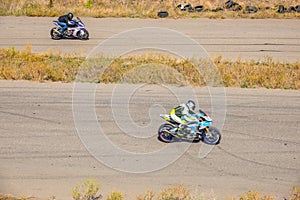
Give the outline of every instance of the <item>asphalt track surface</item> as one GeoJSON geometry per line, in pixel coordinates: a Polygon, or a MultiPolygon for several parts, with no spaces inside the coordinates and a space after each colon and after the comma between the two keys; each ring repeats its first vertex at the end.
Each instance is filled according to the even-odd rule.
{"type": "MultiPolygon", "coordinates": [[[[70,192],[78,182],[90,177],[95,178],[102,183],[101,193],[105,196],[112,191],[122,191],[128,199],[133,199],[138,194],[144,193],[151,187],[157,194],[162,188],[182,184],[193,191],[217,196],[219,200],[232,195],[237,195],[252,189],[258,190],[264,194],[273,194],[279,199],[287,196],[294,183],[300,185],[300,142],[299,91],[285,90],[250,89],[225,88],[225,93],[218,93],[213,97],[226,102],[224,124],[217,124],[222,133],[222,141],[203,158],[199,157],[199,148],[207,146],[201,143],[178,142],[171,144],[162,143],[156,139],[156,128],[164,121],[156,115],[161,112],[166,112],[179,102],[173,91],[189,91],[184,87],[149,85],[141,85],[131,94],[129,102],[123,101],[127,96],[126,90],[129,85],[94,85],[95,90],[78,89],[73,83],[41,83],[21,81],[0,81],[1,94],[0,99],[0,138],[0,193],[12,193],[16,195],[33,195],[44,199],[54,195],[58,199],[71,199],[70,192]],[[171,147],[174,151],[160,154],[162,162],[182,151],[182,147],[188,147],[177,160],[165,166],[142,173],[129,173],[113,167],[91,154],[78,131],[82,129],[74,118],[80,114],[80,105],[86,105],[90,91],[95,92],[93,109],[106,137],[114,145],[129,152],[150,154],[171,147]],[[146,126],[145,130],[140,132],[144,139],[123,130],[120,124],[132,124],[141,127],[146,126]],[[117,116],[118,110],[127,109],[133,121],[117,116]],[[80,99],[74,102],[74,90],[80,99]],[[155,125],[147,129],[149,123],[155,125]],[[111,95],[118,91],[117,95],[111,95]]],[[[85,52],[112,35],[130,28],[159,25],[169,28],[174,28],[186,34],[208,42],[206,48],[209,54],[218,53],[215,47],[232,59],[238,54],[258,58],[265,54],[287,58],[295,60],[299,54],[299,32],[296,25],[300,22],[296,20],[194,20],[160,20],[120,19],[85,19],[92,38],[88,41],[67,40],[57,41],[49,40],[49,33],[40,30],[51,28],[50,18],[28,18],[0,17],[0,28],[14,31],[1,31],[1,46],[23,48],[27,43],[32,45],[32,50],[38,52],[54,48],[64,52],[81,51],[85,52]],[[220,31],[213,31],[217,27],[223,27],[222,31],[229,32],[224,26],[229,26],[238,29],[233,23],[249,29],[240,30],[243,36],[234,31],[230,34],[234,37],[229,43],[246,43],[260,40],[259,45],[239,46],[235,53],[233,45],[227,45],[230,51],[226,53],[223,42],[228,41],[225,32],[221,37],[220,31]],[[260,48],[283,48],[289,46],[288,50],[280,49],[281,53],[260,51],[252,51],[255,46],[260,48]],[[277,28],[279,23],[290,31],[282,30],[265,32],[259,29],[267,26],[277,28]],[[196,22],[210,31],[205,34],[201,31],[193,32],[191,27],[196,22]],[[213,44],[215,33],[219,33],[219,45],[213,44]],[[271,41],[282,44],[287,42],[291,45],[265,45],[271,41]],[[237,50],[250,47],[251,52],[237,50]],[[94,25],[97,20],[101,21],[98,26],[94,25]],[[242,39],[250,36],[249,40],[242,39]],[[118,21],[118,26],[113,26],[118,21]],[[93,35],[97,35],[93,40],[93,35]]],[[[199,106],[216,118],[213,114],[214,109],[224,109],[224,107],[212,106],[214,100],[208,88],[194,88],[195,93],[199,106]]],[[[110,161],[118,161],[122,170],[129,158],[107,152],[103,149],[104,156],[110,161]]],[[[150,162],[139,163],[138,158],[135,162],[145,166],[153,166],[150,162]]],[[[91,118],[83,118],[84,123],[92,123],[91,118]]],[[[132,162],[133,168],[140,169],[132,162]]],[[[85,126],[88,131],[92,126],[85,126]]]]}
{"type": "MultiPolygon", "coordinates": [[[[299,60],[300,50],[300,33],[299,31],[300,21],[296,19],[286,20],[280,20],[272,19],[262,20],[244,19],[240,20],[232,19],[221,20],[207,19],[125,19],[105,18],[101,19],[87,18],[82,18],[86,26],[90,33],[90,41],[76,41],[72,40],[54,41],[50,39],[49,33],[51,28],[55,26],[51,22],[57,18],[6,17],[0,17],[0,26],[1,30],[0,39],[0,47],[9,47],[13,46],[18,49],[24,49],[27,44],[31,45],[34,52],[55,51],[77,53],[83,56],[87,55],[90,51],[102,42],[115,35],[133,29],[149,27],[155,27],[164,28],[176,31],[183,34],[199,43],[208,53],[212,58],[221,55],[225,58],[234,60],[239,59],[250,59],[259,60],[269,56],[277,60],[293,62],[299,60]]],[[[134,44],[134,38],[131,38],[129,45],[134,44]]],[[[181,40],[179,39],[172,41],[173,44],[181,40]]],[[[120,38],[123,41],[129,38],[120,38]]],[[[194,47],[190,45],[190,50],[194,47]]],[[[158,43],[162,40],[157,40],[158,43]]]]}

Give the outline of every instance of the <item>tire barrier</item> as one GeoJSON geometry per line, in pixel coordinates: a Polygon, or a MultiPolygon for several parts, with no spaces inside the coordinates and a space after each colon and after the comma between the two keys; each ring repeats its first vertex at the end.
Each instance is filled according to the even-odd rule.
{"type": "Polygon", "coordinates": [[[160,11],[159,13],[158,11],[158,15],[157,13],[158,17],[163,18],[168,17],[169,13],[168,15],[168,12],[164,11],[160,11]]]}
{"type": "Polygon", "coordinates": [[[229,10],[235,11],[239,11],[242,10],[242,6],[232,0],[227,0],[229,1],[225,2],[225,8],[229,10]]]}
{"type": "MultiPolygon", "coordinates": [[[[257,6],[248,5],[244,8],[238,3],[232,0],[229,0],[224,3],[223,7],[219,7],[210,9],[206,8],[202,5],[198,5],[194,7],[189,3],[184,5],[185,4],[178,4],[176,8],[183,12],[205,12],[209,11],[213,12],[217,12],[225,10],[236,11],[243,11],[244,14],[250,14],[258,12],[260,8],[257,6]]],[[[296,12],[300,13],[300,5],[295,6],[291,6],[288,8],[284,7],[284,5],[279,5],[277,11],[279,13],[289,13],[296,12]]],[[[269,10],[272,8],[268,6],[269,7],[262,8],[265,10],[269,10]]],[[[274,9],[276,10],[276,6],[274,9]]]]}
{"type": "Polygon", "coordinates": [[[196,12],[202,12],[204,7],[201,5],[197,6],[195,6],[194,9],[196,12]]]}
{"type": "Polygon", "coordinates": [[[291,6],[287,9],[284,5],[279,5],[277,12],[280,13],[289,13],[296,12],[300,13],[300,5],[298,5],[294,7],[295,6],[291,6]]]}
{"type": "Polygon", "coordinates": [[[258,10],[258,8],[254,6],[246,6],[245,10],[242,12],[247,14],[256,13],[258,10]]]}

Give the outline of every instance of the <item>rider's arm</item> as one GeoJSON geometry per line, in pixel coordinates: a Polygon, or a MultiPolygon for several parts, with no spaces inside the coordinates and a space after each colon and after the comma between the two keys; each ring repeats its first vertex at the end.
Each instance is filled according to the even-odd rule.
{"type": "Polygon", "coordinates": [[[184,115],[184,117],[185,121],[190,122],[194,122],[199,120],[197,119],[196,115],[188,114],[189,115],[184,115]]]}
{"type": "Polygon", "coordinates": [[[74,20],[68,20],[68,21],[67,25],[71,27],[76,25],[77,22],[74,20]]]}
{"type": "Polygon", "coordinates": [[[192,122],[197,121],[197,118],[195,113],[191,110],[189,110],[186,106],[182,107],[184,108],[182,111],[183,117],[186,122],[192,122]]]}

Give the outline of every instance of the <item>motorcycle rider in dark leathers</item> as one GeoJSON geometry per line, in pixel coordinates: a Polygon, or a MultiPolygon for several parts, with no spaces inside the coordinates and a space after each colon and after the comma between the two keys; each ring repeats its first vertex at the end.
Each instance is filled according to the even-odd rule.
{"type": "Polygon", "coordinates": [[[74,25],[74,21],[72,20],[73,18],[73,13],[69,12],[71,13],[69,13],[65,15],[60,16],[58,19],[58,23],[62,28],[60,33],[63,34],[65,30],[66,30],[68,26],[74,25]]]}

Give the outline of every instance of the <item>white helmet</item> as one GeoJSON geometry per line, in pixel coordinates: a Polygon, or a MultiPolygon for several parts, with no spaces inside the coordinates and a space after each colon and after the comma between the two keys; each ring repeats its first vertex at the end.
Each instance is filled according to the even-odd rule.
{"type": "Polygon", "coordinates": [[[188,100],[186,104],[186,105],[190,110],[194,111],[195,109],[195,102],[191,100],[188,100]]]}

